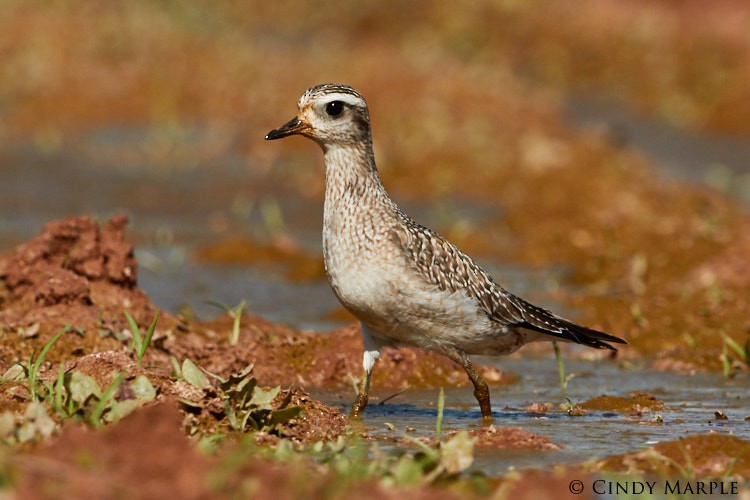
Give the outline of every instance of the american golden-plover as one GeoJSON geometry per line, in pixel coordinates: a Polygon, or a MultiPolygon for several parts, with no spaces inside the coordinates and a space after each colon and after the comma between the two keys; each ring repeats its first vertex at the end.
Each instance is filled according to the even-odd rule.
{"type": "Polygon", "coordinates": [[[401,210],[386,192],[376,169],[368,108],[364,97],[349,85],[325,84],[309,88],[299,99],[297,117],[266,135],[268,141],[296,134],[308,137],[320,145],[324,154],[326,179],[323,230],[323,249],[326,273],[336,298],[360,321],[364,345],[363,366],[364,372],[351,416],[360,416],[367,404],[372,369],[384,346],[413,346],[441,353],[463,367],[473,384],[483,418],[492,419],[488,386],[473,366],[468,355],[508,355],[529,342],[548,340],[570,341],[594,348],[615,349],[606,342],[627,343],[620,338],[573,323],[509,293],[468,256],[440,235],[414,221],[401,210]]]}

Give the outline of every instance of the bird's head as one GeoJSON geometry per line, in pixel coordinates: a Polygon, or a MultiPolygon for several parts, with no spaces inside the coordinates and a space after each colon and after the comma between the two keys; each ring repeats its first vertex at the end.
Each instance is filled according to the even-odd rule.
{"type": "Polygon", "coordinates": [[[297,103],[299,111],[296,117],[280,127],[271,131],[265,136],[265,140],[273,140],[297,134],[310,138],[326,149],[332,146],[341,146],[371,143],[370,120],[366,102],[362,95],[350,86],[338,84],[323,84],[311,88],[304,92],[297,103]]]}

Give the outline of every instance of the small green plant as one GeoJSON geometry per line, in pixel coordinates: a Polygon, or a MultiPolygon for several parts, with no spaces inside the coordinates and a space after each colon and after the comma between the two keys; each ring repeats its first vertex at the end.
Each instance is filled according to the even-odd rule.
{"type": "Polygon", "coordinates": [[[725,379],[729,379],[732,375],[732,365],[731,360],[729,356],[728,349],[726,342],[722,346],[722,352],[720,358],[722,365],[722,372],[725,379]]]}
{"type": "Polygon", "coordinates": [[[58,415],[63,416],[68,416],[69,414],[64,404],[65,398],[65,371],[64,364],[60,363],[58,370],[58,376],[53,386],[51,402],[53,408],[58,415]]]}
{"type": "Polygon", "coordinates": [[[552,341],[553,348],[557,364],[560,384],[561,390],[564,394],[567,394],[567,389],[569,381],[576,375],[572,373],[567,375],[566,374],[565,363],[557,341],[552,341]]]}
{"type": "Polygon", "coordinates": [[[44,403],[37,401],[31,401],[26,407],[22,419],[18,419],[11,411],[5,411],[0,414],[0,441],[8,444],[25,443],[47,438],[51,436],[57,428],[57,425],[47,412],[47,407],[44,403]]]}
{"type": "MultiPolygon", "coordinates": [[[[272,404],[281,391],[280,386],[265,390],[257,385],[257,380],[251,376],[253,365],[249,365],[244,369],[225,378],[204,371],[187,358],[183,363],[180,370],[183,378],[196,388],[214,393],[223,401],[225,415],[231,429],[240,432],[249,428],[256,431],[272,432],[278,432],[278,425],[286,422],[299,416],[303,410],[300,406],[290,405],[292,400],[292,392],[288,391],[286,395],[278,405],[272,404]],[[215,379],[218,384],[212,384],[207,375],[215,379]]],[[[189,408],[200,409],[204,405],[199,401],[180,399],[181,403],[189,408]]]]}
{"type": "Polygon", "coordinates": [[[134,351],[139,366],[141,365],[142,359],[149,346],[157,324],[160,312],[161,311],[157,311],[149,327],[144,336],[141,335],[140,329],[132,315],[128,311],[124,311],[124,314],[128,322],[132,335],[132,339],[129,348],[134,351]]]}
{"type": "Polygon", "coordinates": [[[52,346],[59,340],[59,338],[69,330],[69,326],[67,324],[53,336],[38,352],[35,348],[26,364],[19,363],[18,365],[28,381],[28,388],[30,395],[30,399],[33,401],[41,400],[47,397],[50,387],[43,384],[41,387],[47,391],[43,394],[39,394],[39,388],[38,376],[40,368],[52,346]]]}
{"type": "Polygon", "coordinates": [[[444,413],[445,397],[444,388],[441,387],[438,398],[437,409],[436,434],[436,438],[438,442],[441,440],[442,433],[443,413],[444,413]]]}
{"type": "Polygon", "coordinates": [[[58,380],[55,385],[55,394],[53,405],[56,411],[62,416],[68,418],[72,417],[81,419],[95,427],[100,427],[106,422],[112,422],[117,421],[138,407],[151,401],[156,397],[156,391],[146,376],[139,376],[129,384],[128,390],[124,392],[130,396],[120,400],[115,397],[120,387],[125,381],[125,373],[114,373],[112,381],[103,392],[98,383],[92,377],[76,371],[66,374],[62,377],[58,376],[58,380]]]}
{"type": "Polygon", "coordinates": [[[456,433],[443,442],[442,436],[445,401],[444,389],[442,387],[438,396],[436,426],[436,444],[434,448],[419,440],[406,435],[405,439],[417,445],[420,451],[413,456],[407,455],[402,456],[391,469],[391,479],[397,484],[416,484],[421,482],[432,483],[440,477],[447,477],[454,476],[466,469],[473,463],[473,453],[474,439],[464,430],[456,433]]]}
{"type": "Polygon", "coordinates": [[[744,348],[737,342],[726,334],[722,333],[723,342],[722,349],[722,353],[720,357],[722,364],[723,374],[725,378],[729,378],[733,375],[732,371],[733,363],[730,354],[730,350],[734,352],[739,359],[746,367],[750,367],[750,338],[745,344],[744,348]]]}
{"type": "Polygon", "coordinates": [[[570,416],[579,416],[586,415],[587,411],[574,402],[567,396],[565,396],[566,401],[558,406],[562,411],[566,412],[570,416]]]}
{"type": "Polygon", "coordinates": [[[216,301],[208,301],[207,303],[223,310],[233,319],[233,326],[229,341],[230,345],[236,345],[239,340],[240,327],[243,311],[246,306],[246,302],[243,299],[238,305],[233,308],[223,303],[216,301]]]}
{"type": "Polygon", "coordinates": [[[94,406],[92,411],[88,416],[88,420],[93,426],[98,427],[102,425],[102,419],[105,409],[113,407],[112,406],[115,393],[126,376],[122,373],[119,372],[114,375],[112,383],[108,386],[94,406]]]}
{"type": "MultiPolygon", "coordinates": [[[[461,431],[444,440],[427,442],[404,435],[403,439],[409,442],[412,446],[393,451],[384,450],[379,443],[360,439],[357,433],[339,436],[335,441],[317,441],[304,449],[304,454],[333,473],[333,482],[330,491],[339,491],[339,486],[351,485],[352,481],[376,481],[385,487],[392,486],[427,485],[436,483],[445,484],[464,481],[477,491],[487,491],[487,485],[480,473],[466,477],[461,474],[472,464],[474,440],[467,431],[461,431]]],[[[218,492],[227,485],[227,480],[242,464],[246,463],[249,456],[258,455],[289,463],[291,468],[300,462],[299,445],[287,439],[281,439],[275,449],[270,450],[257,445],[254,439],[243,438],[223,459],[220,466],[212,471],[209,481],[218,492]]],[[[224,435],[211,434],[204,438],[206,448],[213,449],[213,441],[225,439],[224,435]]],[[[438,420],[443,417],[444,405],[438,399],[438,420]]],[[[436,421],[436,430],[442,426],[436,421]]]]}
{"type": "MultiPolygon", "coordinates": [[[[678,443],[679,450],[683,457],[684,461],[684,465],[671,458],[664,455],[652,448],[647,451],[645,458],[650,462],[656,466],[664,465],[671,466],[677,473],[681,477],[685,479],[692,480],[696,477],[695,471],[691,457],[685,448],[682,443],[678,443]]],[[[667,471],[660,467],[662,477],[663,476],[667,476],[667,471]]]]}
{"type": "Polygon", "coordinates": [[[58,423],[48,415],[50,408],[60,417],[81,420],[95,427],[100,427],[106,422],[114,422],[156,397],[156,392],[148,379],[144,376],[139,377],[129,384],[126,399],[118,400],[116,395],[125,378],[125,374],[115,374],[112,382],[103,393],[97,382],[92,378],[77,371],[66,372],[61,364],[55,382],[48,387],[45,400],[32,400],[27,406],[22,419],[18,419],[10,412],[0,412],[0,440],[9,443],[22,443],[47,438],[59,427],[58,423]]]}

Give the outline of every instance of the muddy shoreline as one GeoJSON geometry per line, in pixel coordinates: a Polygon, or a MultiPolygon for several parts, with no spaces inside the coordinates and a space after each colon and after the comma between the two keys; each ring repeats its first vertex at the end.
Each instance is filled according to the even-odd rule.
{"type": "MultiPolygon", "coordinates": [[[[249,439],[258,447],[274,450],[285,440],[302,449],[342,438],[372,440],[367,428],[348,422],[340,407],[332,407],[311,397],[304,390],[324,389],[342,394],[344,400],[351,396],[351,385],[360,370],[361,338],[356,324],[326,333],[301,332],[246,314],[241,318],[237,345],[229,343],[234,321],[228,314],[206,323],[161,311],[150,346],[140,360],[132,347],[133,331],[124,314],[126,310],[143,329],[158,311],[137,284],[138,265],[125,235],[126,217],[119,216],[101,223],[84,216],[48,223],[41,234],[0,258],[0,317],[3,323],[0,371],[6,375],[0,395],[0,413],[15,415],[16,427],[5,427],[5,440],[15,441],[27,452],[11,456],[9,467],[21,476],[17,492],[33,492],[41,484],[96,490],[118,484],[128,491],[130,478],[144,473],[137,465],[121,458],[131,434],[168,443],[158,448],[168,462],[185,455],[192,457],[178,467],[183,475],[191,468],[203,471],[217,467],[217,458],[201,455],[188,443],[201,443],[213,435],[224,435],[222,449],[230,450],[249,439]],[[38,379],[51,387],[62,373],[90,377],[101,389],[110,386],[118,376],[122,388],[146,377],[154,388],[154,396],[142,404],[131,391],[118,389],[109,411],[114,415],[115,405],[136,398],[133,414],[101,433],[84,424],[71,424],[59,415],[30,417],[29,381],[18,373],[17,365],[34,356],[63,326],[67,327],[39,367],[38,379]],[[295,411],[260,430],[238,432],[227,411],[228,395],[247,382],[264,394],[279,391],[251,419],[295,411]],[[104,476],[95,479],[76,473],[59,480],[59,468],[66,468],[76,452],[109,456],[102,464],[104,476]],[[184,360],[190,360],[205,375],[205,383],[188,374],[184,360]],[[23,421],[32,421],[32,440],[22,441],[23,421]],[[46,417],[52,430],[41,430],[46,417]]],[[[385,351],[373,383],[382,389],[468,387],[464,371],[442,356],[411,349],[385,351]]],[[[640,418],[652,418],[664,405],[650,394],[635,394],[628,398],[599,396],[567,410],[533,403],[526,411],[543,417],[548,411],[584,415],[589,411],[621,412],[640,418]]],[[[496,421],[496,425],[468,433],[476,448],[559,451],[560,446],[549,438],[496,421]]],[[[729,442],[697,441],[698,452],[715,458],[704,466],[708,472],[729,465],[722,452],[728,445],[744,451],[748,443],[728,436],[729,442]]],[[[589,470],[653,471],[653,462],[633,454],[605,459],[589,470]]],[[[491,366],[479,365],[486,379],[494,386],[515,383],[518,377],[491,366]]],[[[252,470],[275,471],[277,466],[257,457],[244,465],[252,470]]],[[[684,370],[679,361],[661,355],[656,361],[665,369],[684,370]]],[[[634,348],[620,362],[639,363],[643,356],[634,348]]],[[[732,464],[736,473],[747,474],[745,458],[732,464]]],[[[412,447],[411,441],[396,440],[399,446],[412,447]]],[[[160,486],[154,482],[149,491],[159,491],[160,486]]],[[[421,442],[434,446],[438,442],[428,439],[421,442]]],[[[191,488],[189,479],[180,488],[191,488]]]]}

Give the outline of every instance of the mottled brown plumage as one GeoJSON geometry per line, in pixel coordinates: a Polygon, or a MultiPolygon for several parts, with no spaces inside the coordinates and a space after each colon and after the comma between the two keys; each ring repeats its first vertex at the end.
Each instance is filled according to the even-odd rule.
{"type": "Polygon", "coordinates": [[[352,415],[360,415],[366,405],[371,371],[382,346],[415,346],[440,352],[461,365],[471,379],[484,419],[492,418],[488,387],[474,369],[468,357],[473,354],[501,355],[513,352],[528,342],[559,339],[597,348],[615,349],[607,342],[626,343],[620,338],[575,324],[509,293],[468,256],[435,232],[413,221],[395,203],[386,192],[378,175],[373,155],[369,113],[364,98],[350,86],[326,84],[308,89],[300,98],[298,116],[278,129],[269,132],[265,139],[275,139],[297,134],[311,138],[323,148],[326,170],[326,187],[323,232],[323,249],[327,275],[333,291],[342,304],[361,321],[365,349],[363,360],[364,374],[358,397],[353,406],[352,415]]]}

